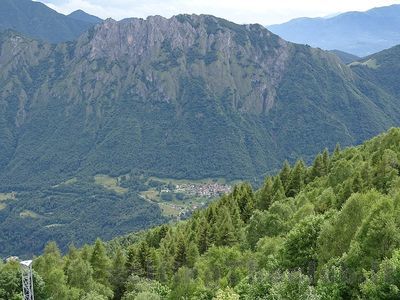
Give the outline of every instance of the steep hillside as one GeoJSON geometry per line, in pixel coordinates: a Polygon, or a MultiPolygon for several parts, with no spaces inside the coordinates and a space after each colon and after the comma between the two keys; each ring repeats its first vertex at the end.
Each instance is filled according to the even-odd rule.
{"type": "Polygon", "coordinates": [[[356,61],[361,59],[361,58],[355,55],[338,50],[331,50],[330,52],[334,53],[336,55],[340,58],[343,63],[348,64],[356,61]]]}
{"type": "Polygon", "coordinates": [[[400,46],[396,46],[391,48],[372,55],[351,64],[352,70],[359,74],[361,76],[375,83],[384,89],[398,99],[400,98],[400,84],[399,86],[400,78],[400,46]]]}
{"type": "Polygon", "coordinates": [[[258,25],[241,26],[210,16],[192,16],[182,15],[170,19],[151,17],[147,20],[129,19],[118,22],[109,20],[85,34],[76,42],[53,46],[26,39],[9,33],[2,35],[0,44],[1,84],[5,87],[0,94],[3,109],[0,116],[2,120],[1,133],[3,139],[0,163],[3,167],[0,175],[2,186],[34,185],[49,182],[56,184],[79,174],[94,175],[98,173],[116,175],[126,174],[132,170],[167,178],[191,178],[224,177],[229,179],[252,178],[276,169],[282,160],[303,156],[307,161],[317,150],[319,145],[324,144],[331,148],[338,142],[344,145],[355,144],[398,123],[400,117],[398,102],[375,86],[364,82],[334,55],[308,47],[288,43],[258,25]]]}
{"type": "MultiPolygon", "coordinates": [[[[330,299],[398,299],[400,295],[400,224],[400,129],[392,129],[358,147],[340,151],[338,147],[331,156],[326,150],[317,156],[309,168],[300,159],[293,167],[286,164],[276,176],[267,177],[262,188],[254,192],[249,184],[242,184],[235,187],[232,193],[223,197],[185,222],[157,227],[148,231],[119,238],[105,245],[98,239],[94,245],[76,249],[73,245],[63,258],[54,243],[49,243],[43,255],[35,259],[34,264],[36,288],[35,293],[41,299],[53,298],[62,300],[87,299],[210,299],[289,299],[293,300],[330,299]]],[[[0,281],[4,286],[0,293],[11,296],[20,293],[18,262],[11,261],[4,265],[0,264],[0,281]]]]}
{"type": "Polygon", "coordinates": [[[0,30],[10,29],[21,33],[27,36],[49,42],[54,43],[74,40],[86,30],[93,26],[94,22],[84,19],[78,17],[83,15],[81,14],[74,14],[70,17],[60,14],[39,2],[28,0],[0,0],[0,30]]]}
{"type": "Polygon", "coordinates": [[[329,18],[301,18],[293,20],[283,24],[268,26],[268,29],[289,41],[299,43],[306,44],[328,50],[332,50],[336,49],[363,57],[391,47],[400,43],[400,33],[397,29],[400,25],[400,5],[393,5],[391,6],[377,8],[364,12],[350,12],[329,18]]]}

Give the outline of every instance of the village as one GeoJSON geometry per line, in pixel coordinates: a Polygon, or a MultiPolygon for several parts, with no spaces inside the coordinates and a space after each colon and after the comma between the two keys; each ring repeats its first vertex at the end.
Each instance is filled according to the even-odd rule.
{"type": "Polygon", "coordinates": [[[210,198],[214,198],[231,192],[231,186],[214,182],[213,183],[197,184],[180,184],[176,185],[174,190],[171,192],[178,193],[182,193],[191,196],[210,198]]]}

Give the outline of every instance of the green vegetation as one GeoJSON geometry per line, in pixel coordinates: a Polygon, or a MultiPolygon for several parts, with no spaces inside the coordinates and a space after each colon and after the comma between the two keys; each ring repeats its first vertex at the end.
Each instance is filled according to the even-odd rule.
{"type": "Polygon", "coordinates": [[[117,193],[119,194],[123,194],[128,192],[128,189],[126,188],[120,187],[118,184],[118,179],[105,175],[97,175],[93,178],[95,179],[95,183],[100,185],[107,189],[112,190],[117,193]]]}
{"type": "Polygon", "coordinates": [[[67,248],[69,243],[74,242],[76,246],[81,246],[85,243],[92,242],[98,237],[108,241],[116,236],[143,229],[168,221],[169,220],[161,215],[162,211],[157,205],[144,200],[134,190],[122,194],[89,181],[82,180],[72,181],[52,187],[32,190],[20,190],[13,199],[1,201],[0,218],[0,245],[0,256],[5,257],[13,255],[28,256],[41,253],[48,240],[55,240],[64,252],[67,248]]]}
{"type": "MultiPolygon", "coordinates": [[[[186,15],[167,20],[157,19],[143,22],[134,19],[100,25],[75,42],[53,45],[27,39],[9,32],[0,34],[1,57],[5,67],[0,70],[0,84],[6,88],[0,91],[0,191],[6,191],[56,185],[69,179],[102,175],[115,178],[131,173],[162,178],[184,179],[223,178],[229,181],[245,179],[261,185],[261,174],[272,174],[286,158],[291,164],[300,156],[309,164],[321,144],[332,150],[337,142],[344,146],[357,144],[396,125],[400,120],[400,110],[393,95],[382,90],[381,85],[365,79],[363,74],[355,74],[353,69],[341,63],[333,54],[305,46],[286,43],[259,25],[243,26],[210,16],[186,15]],[[127,44],[131,33],[125,23],[141,27],[147,24],[163,31],[163,42],[150,42],[144,58],[137,62],[137,49],[127,44]],[[114,37],[113,29],[120,31],[122,52],[109,55],[114,48],[111,40],[96,37],[104,32],[114,37]],[[87,47],[104,48],[88,59],[87,47]],[[177,45],[177,37],[182,35],[191,43],[177,45]],[[231,42],[228,50],[225,41],[229,38],[231,42]],[[78,72],[84,79],[77,81],[78,72]],[[222,36],[215,40],[215,34],[222,36]]],[[[378,68],[370,71],[379,71],[384,64],[376,58],[378,68]]],[[[108,188],[117,186],[101,178],[108,188]]],[[[387,81],[394,87],[398,80],[387,81]]],[[[147,32],[144,26],[138,33],[147,32]]]]}
{"type": "Polygon", "coordinates": [[[15,194],[13,193],[0,193],[0,201],[10,200],[14,200],[15,198],[15,194]]]}
{"type": "MultiPolygon", "coordinates": [[[[285,163],[279,174],[266,178],[263,186],[255,192],[248,183],[237,185],[231,194],[224,196],[204,210],[196,212],[189,220],[172,225],[164,225],[136,234],[117,239],[105,245],[98,239],[94,245],[76,249],[73,245],[63,258],[54,243],[48,244],[44,254],[33,261],[38,292],[46,299],[249,299],[398,299],[400,295],[400,279],[398,275],[400,265],[400,129],[392,129],[358,147],[340,151],[339,147],[330,155],[326,150],[317,156],[309,168],[300,159],[293,167],[285,163]]],[[[0,266],[1,295],[18,295],[18,269],[12,261],[0,266]]]]}
{"type": "MultiPolygon", "coordinates": [[[[187,210],[186,217],[204,201],[198,197],[190,199],[178,191],[171,195],[158,189],[157,177],[194,181],[206,178],[223,178],[228,182],[245,179],[259,187],[265,174],[275,174],[285,159],[292,164],[301,156],[305,161],[294,168],[295,174],[301,174],[323,144],[332,152],[337,141],[344,146],[357,144],[400,123],[400,109],[398,102],[398,72],[391,72],[399,60],[395,49],[374,58],[380,68],[372,69],[362,65],[351,67],[344,65],[333,54],[305,46],[288,43],[259,25],[242,26],[210,16],[189,15],[167,19],[156,17],[145,20],[131,19],[118,22],[109,19],[83,35],[76,41],[56,45],[29,39],[12,32],[0,32],[0,93],[0,193],[16,193],[15,199],[0,200],[0,255],[27,255],[41,253],[47,240],[55,240],[64,254],[70,241],[79,246],[91,242],[97,237],[108,240],[116,236],[165,222],[187,210]],[[149,40],[148,36],[163,36],[163,40],[149,40]],[[380,77],[382,70],[388,70],[386,78],[380,77]],[[136,35],[132,45],[132,27],[136,35]]],[[[298,176],[296,181],[283,183],[289,197],[293,197],[300,191],[302,178],[298,176]]],[[[271,232],[285,232],[290,225],[257,213],[258,220],[281,224],[271,232]]],[[[331,199],[333,192],[326,191],[325,197],[331,199]]]]}
{"type": "Polygon", "coordinates": [[[367,80],[373,83],[378,85],[382,88],[389,94],[391,94],[398,98],[400,95],[400,88],[398,84],[396,84],[400,78],[400,46],[396,46],[389,49],[380,52],[370,56],[360,61],[359,64],[352,66],[352,70],[367,80]],[[379,66],[378,68],[374,68],[368,67],[368,62],[372,62],[371,61],[375,62],[375,65],[379,66]]]}
{"type": "Polygon", "coordinates": [[[349,64],[350,67],[359,66],[365,66],[371,69],[377,69],[379,68],[379,64],[378,66],[377,63],[375,59],[370,59],[363,61],[359,61],[353,62],[349,64]]]}

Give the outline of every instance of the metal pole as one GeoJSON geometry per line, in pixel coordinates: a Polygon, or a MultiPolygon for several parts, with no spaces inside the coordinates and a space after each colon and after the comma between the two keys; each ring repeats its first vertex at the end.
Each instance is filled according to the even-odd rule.
{"type": "Polygon", "coordinates": [[[23,299],[26,300],[34,300],[33,278],[32,265],[32,261],[24,261],[20,263],[21,267],[22,278],[23,294],[23,299]]]}

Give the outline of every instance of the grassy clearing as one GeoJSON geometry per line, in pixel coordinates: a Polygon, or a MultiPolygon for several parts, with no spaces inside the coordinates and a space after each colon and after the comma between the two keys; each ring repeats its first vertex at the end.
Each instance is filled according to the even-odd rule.
{"type": "Polygon", "coordinates": [[[95,181],[95,183],[102,186],[107,189],[112,190],[117,193],[119,194],[123,194],[128,192],[128,189],[126,188],[120,187],[118,184],[118,179],[111,177],[107,175],[103,175],[99,174],[94,177],[95,181]]]}
{"type": "Polygon", "coordinates": [[[36,219],[40,217],[40,215],[32,211],[28,210],[25,210],[21,212],[20,215],[21,218],[31,218],[36,219]]]}
{"type": "Polygon", "coordinates": [[[46,228],[51,228],[65,226],[62,224],[52,224],[44,226],[46,228]]]}
{"type": "Polygon", "coordinates": [[[159,203],[159,207],[160,207],[164,216],[171,217],[178,217],[180,214],[181,210],[179,207],[172,205],[164,203],[159,203]]]}
{"type": "Polygon", "coordinates": [[[160,201],[159,192],[153,189],[149,189],[151,190],[141,192],[140,195],[144,198],[151,201],[155,202],[159,202],[160,201]]]}
{"type": "Polygon", "coordinates": [[[16,197],[15,193],[0,193],[0,201],[13,200],[17,199],[16,198],[16,197]]]}
{"type": "Polygon", "coordinates": [[[379,65],[378,65],[376,60],[374,59],[368,59],[367,61],[363,62],[354,62],[349,65],[351,66],[355,66],[360,65],[367,66],[369,68],[374,69],[378,69],[379,67],[379,65]]]}

